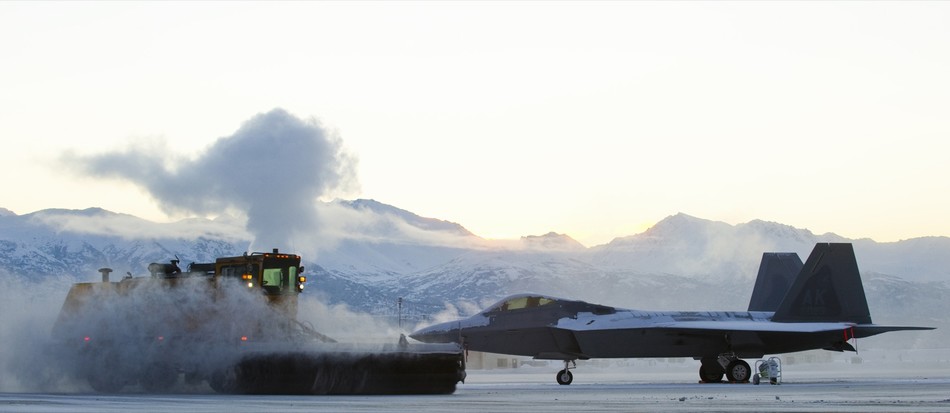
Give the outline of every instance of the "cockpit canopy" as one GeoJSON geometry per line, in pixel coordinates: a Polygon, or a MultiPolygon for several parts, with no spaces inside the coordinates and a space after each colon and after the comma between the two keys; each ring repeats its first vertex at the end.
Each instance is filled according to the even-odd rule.
{"type": "Polygon", "coordinates": [[[483,311],[486,313],[501,312],[521,309],[534,308],[555,303],[558,299],[551,297],[527,294],[521,294],[519,295],[511,296],[504,299],[494,305],[483,311]]]}
{"type": "Polygon", "coordinates": [[[571,311],[575,313],[580,312],[587,312],[600,315],[607,314],[612,314],[616,312],[616,308],[579,301],[569,300],[535,294],[520,294],[507,297],[481,312],[484,314],[496,314],[509,311],[538,308],[548,306],[557,307],[563,310],[571,311]]]}

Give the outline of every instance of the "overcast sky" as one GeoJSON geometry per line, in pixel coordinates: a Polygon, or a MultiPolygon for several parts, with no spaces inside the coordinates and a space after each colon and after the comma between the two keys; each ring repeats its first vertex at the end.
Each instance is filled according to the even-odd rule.
{"type": "Polygon", "coordinates": [[[42,209],[101,207],[163,222],[189,215],[167,209],[135,181],[92,175],[63,166],[64,159],[148,148],[167,155],[169,170],[206,157],[219,138],[235,135],[248,120],[278,107],[329,132],[352,158],[357,182],[320,196],[375,199],[422,215],[458,222],[484,238],[511,238],[557,231],[591,246],[637,232],[676,212],[735,224],[758,218],[843,236],[888,241],[950,232],[950,2],[741,2],[737,3],[353,2],[228,3],[162,2],[0,2],[0,173],[4,190],[0,206],[22,214],[42,209]]]}

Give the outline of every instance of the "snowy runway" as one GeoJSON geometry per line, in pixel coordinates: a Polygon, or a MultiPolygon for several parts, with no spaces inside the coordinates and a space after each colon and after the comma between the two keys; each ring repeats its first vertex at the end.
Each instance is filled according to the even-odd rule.
{"type": "Polygon", "coordinates": [[[225,396],[213,394],[119,394],[115,395],[10,393],[0,394],[0,412],[108,412],[153,411],[226,412],[232,413],[270,411],[293,412],[334,411],[371,412],[384,411],[421,412],[469,411],[494,412],[562,411],[566,412],[631,411],[879,411],[950,411],[950,372],[932,371],[918,374],[848,377],[823,372],[809,379],[801,377],[789,379],[782,385],[722,384],[700,384],[687,380],[683,374],[631,375],[622,373],[586,371],[571,386],[560,386],[553,382],[553,373],[545,371],[515,372],[471,371],[466,384],[460,384],[455,394],[434,396],[225,396]]]}

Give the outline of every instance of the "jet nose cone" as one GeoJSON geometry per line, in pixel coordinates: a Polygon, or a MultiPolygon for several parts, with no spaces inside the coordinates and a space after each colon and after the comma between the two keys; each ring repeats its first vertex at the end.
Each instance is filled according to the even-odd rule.
{"type": "Polygon", "coordinates": [[[424,329],[409,334],[409,337],[415,340],[423,342],[428,342],[424,329]]]}
{"type": "Polygon", "coordinates": [[[422,342],[429,343],[446,343],[457,342],[458,338],[458,322],[451,322],[449,323],[443,323],[434,325],[420,329],[410,334],[409,337],[422,342]]]}

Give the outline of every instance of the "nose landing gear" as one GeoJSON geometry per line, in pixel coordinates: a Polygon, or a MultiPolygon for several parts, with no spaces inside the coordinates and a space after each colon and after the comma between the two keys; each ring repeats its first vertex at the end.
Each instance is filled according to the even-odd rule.
{"type": "Polygon", "coordinates": [[[558,384],[563,385],[570,385],[573,380],[573,375],[570,371],[570,369],[576,368],[576,361],[572,360],[564,360],[565,368],[557,373],[556,379],[558,384]]]}

